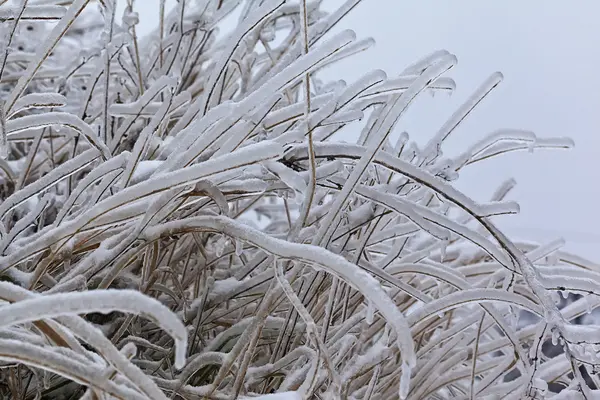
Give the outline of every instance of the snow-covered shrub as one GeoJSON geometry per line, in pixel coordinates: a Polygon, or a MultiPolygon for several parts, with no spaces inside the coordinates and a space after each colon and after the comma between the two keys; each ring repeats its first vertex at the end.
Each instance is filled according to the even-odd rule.
{"type": "Polygon", "coordinates": [[[599,328],[570,323],[600,304],[595,292],[600,278],[598,266],[560,251],[560,242],[538,245],[511,242],[493,223],[494,215],[518,213],[518,205],[505,199],[514,182],[503,183],[489,201],[474,201],[451,185],[462,170],[493,156],[517,150],[570,147],[565,139],[538,139],[529,131],[501,129],[451,159],[442,157],[444,141],[503,77],[493,73],[421,149],[393,127],[422,92],[453,91],[454,81],[444,76],[457,60],[445,50],[433,53],[391,77],[377,70],[350,84],[318,80],[320,70],[371,45],[371,40],[357,40],[350,30],[333,35],[331,28],[361,0],[349,0],[330,15],[321,10],[321,1],[249,0],[181,0],[170,14],[161,5],[159,25],[150,37],[137,36],[138,15],[128,6],[124,15],[116,15],[114,0],[1,1],[2,40],[0,51],[1,130],[0,281],[0,379],[3,398],[231,399],[235,398],[292,399],[489,399],[596,398],[599,328]],[[584,294],[561,309],[557,292],[584,294]],[[357,143],[341,142],[347,129],[363,129],[357,143]]]}

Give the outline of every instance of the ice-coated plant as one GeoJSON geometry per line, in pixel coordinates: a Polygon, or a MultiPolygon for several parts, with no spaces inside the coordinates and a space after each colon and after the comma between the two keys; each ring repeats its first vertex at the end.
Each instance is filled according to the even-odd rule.
{"type": "Polygon", "coordinates": [[[138,36],[136,7],[146,7],[144,1],[127,0],[126,13],[117,16],[115,0],[0,0],[1,39],[0,44],[0,299],[0,396],[15,399],[416,399],[599,399],[600,327],[582,316],[599,305],[600,266],[561,251],[561,241],[539,245],[513,242],[494,224],[494,216],[519,212],[517,204],[505,198],[515,182],[503,182],[489,200],[473,200],[452,186],[462,170],[492,157],[512,151],[571,147],[569,139],[538,139],[531,131],[500,129],[451,158],[442,156],[444,141],[503,78],[493,73],[424,146],[419,147],[395,126],[417,97],[425,92],[452,91],[455,83],[445,75],[457,61],[446,51],[436,51],[388,78],[382,71],[369,72],[355,82],[322,82],[320,72],[331,64],[369,48],[372,40],[357,40],[351,30],[334,34],[332,28],[361,1],[349,0],[332,13],[323,12],[320,0],[182,0],[168,13],[163,0],[155,11],[160,23],[150,36],[138,36]],[[362,130],[356,143],[343,142],[348,129],[362,130]],[[582,295],[565,306],[557,293],[582,295]]]}

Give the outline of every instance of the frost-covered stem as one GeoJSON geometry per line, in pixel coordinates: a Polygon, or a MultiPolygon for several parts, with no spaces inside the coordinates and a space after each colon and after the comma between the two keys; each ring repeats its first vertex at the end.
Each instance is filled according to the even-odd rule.
{"type": "Polygon", "coordinates": [[[325,314],[323,320],[323,324],[321,330],[321,340],[326,343],[329,327],[330,327],[333,310],[336,300],[339,289],[339,280],[337,277],[333,277],[325,310],[325,314]]]}
{"type": "MultiPolygon", "coordinates": [[[[300,212],[300,215],[291,233],[294,238],[306,223],[312,204],[314,198],[316,183],[316,163],[313,143],[313,132],[311,128],[309,118],[311,110],[310,75],[307,71],[303,77],[305,93],[304,123],[306,124],[306,128],[308,144],[309,162],[309,180],[305,195],[300,212]]],[[[309,52],[308,25],[306,0],[300,0],[300,18],[301,34],[303,54],[305,55],[309,52]]]]}
{"type": "Polygon", "coordinates": [[[0,101],[0,158],[5,160],[8,156],[9,150],[9,145],[7,135],[6,126],[6,122],[5,105],[3,101],[0,101]]]}
{"type": "MultiPolygon", "coordinates": [[[[275,57],[272,52],[272,50],[270,44],[261,37],[260,36],[260,41],[263,46],[268,57],[271,62],[272,66],[275,66],[277,61],[275,57]]],[[[285,88],[283,92],[289,104],[294,104],[293,96],[290,89],[289,88],[285,88]]]]}
{"type": "MultiPolygon", "coordinates": [[[[136,61],[136,68],[140,95],[143,95],[145,91],[144,83],[142,73],[141,61],[140,56],[138,40],[135,23],[130,27],[133,40],[134,49],[134,53],[136,61]]],[[[127,0],[128,4],[128,11],[133,12],[133,6],[134,0],[127,0]]],[[[185,0],[180,0],[181,2],[185,2],[185,0]]]]}
{"type": "Polygon", "coordinates": [[[263,327],[261,323],[252,333],[251,337],[248,341],[248,346],[246,349],[245,353],[239,366],[237,369],[234,383],[233,388],[232,398],[237,398],[244,384],[248,368],[251,361],[255,356],[255,352],[261,335],[263,327]]]}
{"type": "Polygon", "coordinates": [[[111,118],[108,111],[109,104],[111,71],[110,67],[111,65],[110,44],[113,39],[115,20],[116,7],[115,0],[106,0],[107,10],[111,15],[104,17],[106,18],[105,25],[105,29],[107,36],[104,53],[104,70],[103,74],[104,80],[103,116],[103,139],[105,144],[109,143],[109,128],[110,124],[109,122],[111,118]]]}
{"type": "Polygon", "coordinates": [[[28,0],[20,0],[19,10],[13,21],[11,21],[8,31],[9,31],[6,38],[2,38],[2,43],[0,46],[0,80],[1,80],[5,69],[8,56],[10,51],[10,47],[15,36],[15,33],[18,25],[28,4],[28,0]]]}
{"type": "Polygon", "coordinates": [[[518,265],[521,270],[523,277],[535,296],[537,297],[546,313],[545,318],[551,330],[555,327],[562,332],[566,323],[567,323],[556,305],[550,296],[548,292],[541,283],[538,278],[538,274],[533,264],[513,242],[504,235],[489,219],[485,218],[477,217],[480,222],[509,254],[518,265]]]}
{"type": "Polygon", "coordinates": [[[165,4],[166,0],[160,0],[159,9],[159,54],[160,70],[164,69],[163,68],[164,62],[164,42],[163,44],[164,36],[165,10],[165,4]]]}
{"type": "Polygon", "coordinates": [[[570,364],[572,373],[573,373],[574,377],[578,383],[580,390],[583,395],[584,399],[592,399],[595,397],[585,381],[580,371],[579,366],[576,361],[576,358],[572,355],[571,350],[567,344],[565,344],[564,349],[565,355],[568,359],[570,364]]]}
{"type": "Polygon", "coordinates": [[[52,128],[45,128],[40,130],[40,131],[36,136],[30,147],[25,163],[26,167],[22,171],[17,182],[15,190],[20,190],[25,184],[33,166],[34,161],[38,152],[39,147],[42,142],[44,134],[48,132],[52,128]]]}
{"type": "Polygon", "coordinates": [[[446,139],[467,117],[490,92],[499,85],[503,78],[503,76],[500,72],[496,72],[489,77],[455,112],[446,122],[434,136],[426,145],[423,151],[423,158],[420,163],[430,162],[438,156],[437,152],[446,139]]]}
{"type": "MultiPolygon", "coordinates": [[[[317,350],[317,354],[322,357],[335,390],[338,394],[341,386],[341,383],[336,373],[329,357],[328,351],[318,332],[316,324],[314,320],[308,311],[304,306],[285,277],[283,269],[276,258],[274,264],[276,278],[284,293],[298,314],[306,324],[307,337],[312,341],[317,350]]],[[[312,398],[313,392],[304,393],[308,398],[312,398]]],[[[316,367],[315,376],[317,375],[318,367],[316,367]]],[[[310,385],[310,390],[315,389],[310,385]]]]}
{"type": "Polygon", "coordinates": [[[470,400],[474,400],[474,396],[475,394],[474,389],[475,377],[477,358],[479,347],[480,340],[482,332],[482,329],[486,314],[482,311],[482,315],[478,325],[476,340],[475,341],[472,356],[472,364],[470,384],[470,400]]]}

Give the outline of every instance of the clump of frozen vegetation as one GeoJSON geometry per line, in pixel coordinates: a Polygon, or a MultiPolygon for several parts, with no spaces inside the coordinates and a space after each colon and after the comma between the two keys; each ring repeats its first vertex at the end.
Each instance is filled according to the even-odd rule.
{"type": "Polygon", "coordinates": [[[600,276],[599,266],[560,251],[561,242],[538,245],[511,242],[492,222],[497,215],[518,213],[518,205],[505,199],[514,182],[503,183],[488,201],[471,199],[452,186],[461,171],[494,156],[518,150],[571,147],[567,139],[539,139],[530,132],[513,129],[498,130],[450,160],[442,155],[444,141],[503,77],[493,73],[422,148],[393,127],[422,92],[451,92],[455,84],[446,75],[457,59],[446,51],[437,51],[390,77],[377,70],[352,83],[320,81],[319,70],[372,45],[347,30],[334,35],[331,28],[361,0],[349,0],[330,15],[321,10],[321,1],[249,0],[181,0],[169,14],[161,2],[159,27],[148,37],[137,36],[138,15],[129,4],[124,15],[116,15],[114,0],[1,1],[2,40],[0,44],[1,141],[0,268],[0,383],[3,399],[223,399],[246,398],[279,399],[597,399],[600,326],[572,324],[600,304],[596,294],[600,276]],[[363,129],[356,143],[342,143],[345,130],[363,129]],[[563,307],[557,292],[584,295],[563,307]],[[518,320],[525,310],[529,323],[518,320]]]}

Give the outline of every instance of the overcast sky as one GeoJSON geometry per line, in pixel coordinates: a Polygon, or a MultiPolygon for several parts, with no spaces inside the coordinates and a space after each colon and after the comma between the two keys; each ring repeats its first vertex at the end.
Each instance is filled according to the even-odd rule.
{"type": "MultiPolygon", "coordinates": [[[[457,185],[476,200],[485,201],[503,180],[514,177],[519,184],[510,197],[521,204],[521,215],[504,218],[500,223],[512,237],[546,241],[563,236],[568,242],[567,249],[600,262],[600,256],[595,249],[600,247],[600,135],[600,85],[598,77],[600,61],[599,0],[497,0],[491,1],[469,0],[364,0],[339,27],[355,29],[359,38],[373,37],[377,43],[374,48],[324,73],[323,78],[352,80],[371,69],[383,69],[392,77],[417,59],[437,49],[446,49],[458,56],[459,64],[447,74],[458,82],[454,96],[423,96],[400,123],[396,131],[407,130],[414,140],[424,143],[468,95],[494,71],[501,71],[506,79],[453,135],[445,151],[451,154],[498,128],[516,128],[532,130],[542,137],[571,137],[577,146],[571,151],[551,151],[521,152],[478,164],[462,173],[457,185]]],[[[140,10],[143,31],[149,28],[158,16],[158,0],[144,0],[140,10]]],[[[341,4],[342,0],[323,0],[332,7],[341,4]]]]}

